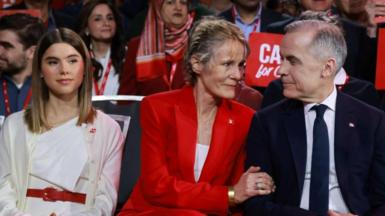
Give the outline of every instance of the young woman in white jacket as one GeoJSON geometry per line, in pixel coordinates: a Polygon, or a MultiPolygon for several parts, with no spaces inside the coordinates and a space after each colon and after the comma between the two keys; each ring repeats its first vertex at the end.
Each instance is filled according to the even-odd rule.
{"type": "Polygon", "coordinates": [[[116,205],[120,170],[121,156],[124,139],[118,124],[113,120],[103,113],[94,109],[91,103],[92,80],[91,65],[87,49],[83,42],[77,34],[67,29],[58,29],[48,33],[42,37],[36,49],[33,61],[32,84],[32,104],[27,110],[16,113],[7,118],[0,134],[0,216],[53,215],[112,215],[116,205]]]}

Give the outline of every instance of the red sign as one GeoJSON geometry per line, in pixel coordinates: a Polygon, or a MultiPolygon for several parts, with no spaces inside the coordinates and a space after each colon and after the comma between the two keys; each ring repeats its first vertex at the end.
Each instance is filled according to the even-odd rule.
{"type": "Polygon", "coordinates": [[[378,90],[385,90],[385,28],[380,28],[379,31],[378,39],[377,54],[376,76],[375,85],[378,90]]]}
{"type": "Polygon", "coordinates": [[[15,10],[11,9],[13,10],[0,10],[0,17],[3,16],[15,14],[19,13],[28,14],[35,17],[41,18],[41,14],[40,10],[36,9],[22,9],[18,10],[20,9],[15,10]]]}
{"type": "Polygon", "coordinates": [[[279,34],[265,33],[259,33],[255,32],[250,34],[249,43],[251,51],[249,56],[247,60],[246,73],[245,81],[247,85],[252,86],[265,87],[273,80],[274,80],[280,77],[277,74],[278,69],[281,62],[280,55],[280,45],[283,35],[279,34]]]}

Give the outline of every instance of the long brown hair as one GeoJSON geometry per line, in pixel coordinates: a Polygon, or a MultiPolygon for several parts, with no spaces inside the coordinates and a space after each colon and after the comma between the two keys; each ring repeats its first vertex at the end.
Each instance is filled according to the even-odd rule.
{"type": "MultiPolygon", "coordinates": [[[[88,20],[96,6],[101,5],[105,5],[112,11],[116,25],[116,30],[114,35],[111,41],[111,60],[115,70],[115,74],[121,74],[122,70],[122,66],[125,59],[125,55],[126,51],[124,35],[124,30],[121,17],[118,10],[115,5],[111,1],[107,0],[95,0],[91,1],[88,1],[82,8],[78,17],[78,22],[77,31],[89,49],[91,46],[91,35],[86,33],[86,31],[88,24],[88,20]]],[[[94,76],[98,81],[102,74],[103,68],[99,74],[95,74],[94,76]]],[[[96,67],[102,67],[99,62],[94,62],[96,67]]]]}
{"type": "Polygon", "coordinates": [[[84,71],[84,79],[78,91],[78,95],[79,117],[77,125],[84,123],[91,123],[95,117],[96,113],[92,106],[92,82],[91,63],[88,50],[80,37],[74,31],[64,28],[60,28],[45,34],[40,40],[35,51],[33,60],[32,71],[32,98],[30,107],[26,111],[25,116],[25,120],[28,126],[29,130],[35,133],[40,133],[45,129],[49,129],[50,127],[47,122],[46,113],[46,104],[49,99],[49,91],[48,87],[41,76],[41,68],[42,58],[47,49],[54,44],[59,43],[65,43],[70,45],[80,53],[85,64],[84,71]]]}

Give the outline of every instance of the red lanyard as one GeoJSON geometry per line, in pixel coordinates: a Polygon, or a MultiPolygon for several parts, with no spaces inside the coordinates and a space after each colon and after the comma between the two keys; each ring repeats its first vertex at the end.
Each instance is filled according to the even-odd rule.
{"type": "MultiPolygon", "coordinates": [[[[7,87],[7,83],[5,79],[4,78],[2,84],[3,90],[2,92],[3,94],[5,106],[5,116],[9,116],[7,115],[11,114],[11,110],[10,105],[8,91],[7,87]]],[[[32,95],[32,90],[31,87],[26,98],[23,105],[23,109],[27,109],[26,108],[28,105],[32,95]]]]}
{"type": "Polygon", "coordinates": [[[177,66],[177,62],[172,62],[171,64],[171,68],[169,77],[167,77],[167,74],[164,74],[163,77],[164,80],[167,84],[169,88],[169,90],[172,90],[172,85],[173,81],[176,71],[177,66]]]}
{"type": "Polygon", "coordinates": [[[99,86],[97,80],[93,79],[95,92],[96,95],[103,95],[110,71],[111,71],[112,63],[111,57],[108,62],[108,63],[105,74],[104,75],[99,89],[99,86]]]}
{"type": "MultiPolygon", "coordinates": [[[[93,78],[95,94],[98,95],[103,95],[109,75],[112,66],[112,62],[111,58],[109,58],[105,73],[104,74],[100,87],[99,89],[98,81],[93,78]]],[[[91,58],[94,58],[94,55],[91,49],[90,54],[91,58]]]]}

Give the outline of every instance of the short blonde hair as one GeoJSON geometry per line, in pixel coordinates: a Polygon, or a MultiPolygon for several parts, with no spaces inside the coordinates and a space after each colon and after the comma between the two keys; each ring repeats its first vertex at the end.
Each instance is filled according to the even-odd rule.
{"type": "Polygon", "coordinates": [[[245,57],[247,57],[249,53],[249,46],[246,40],[242,31],[234,24],[225,20],[211,16],[207,16],[195,23],[189,35],[189,40],[187,49],[186,53],[184,57],[185,69],[185,78],[187,82],[191,85],[195,85],[197,79],[196,75],[193,70],[190,60],[194,55],[198,55],[200,57],[200,61],[205,64],[211,59],[215,47],[229,40],[233,40],[238,41],[245,46],[245,57]]]}
{"type": "Polygon", "coordinates": [[[43,129],[49,129],[50,127],[47,122],[45,105],[49,99],[49,91],[48,87],[41,77],[41,68],[42,58],[47,49],[52,45],[58,43],[64,43],[68,44],[74,48],[80,53],[84,63],[84,79],[78,91],[78,102],[80,110],[79,117],[77,125],[92,122],[96,114],[95,110],[92,106],[92,81],[91,62],[87,48],[80,37],[74,31],[64,28],[61,28],[54,30],[47,33],[41,38],[36,48],[34,55],[32,69],[32,97],[31,104],[27,109],[25,115],[25,120],[29,130],[35,133],[41,133],[43,129]]]}

